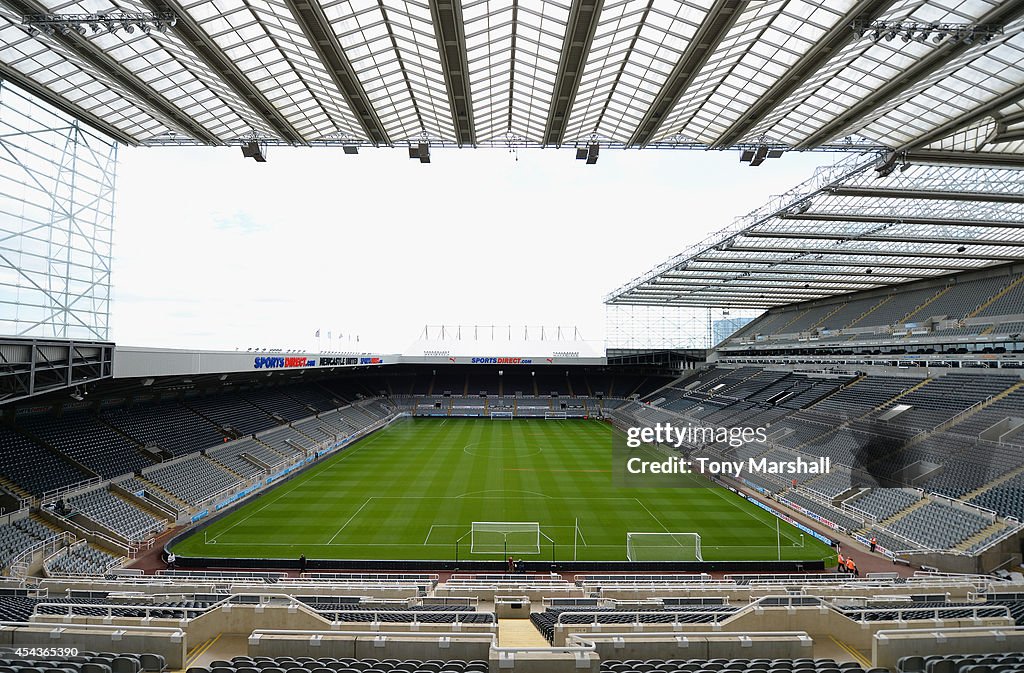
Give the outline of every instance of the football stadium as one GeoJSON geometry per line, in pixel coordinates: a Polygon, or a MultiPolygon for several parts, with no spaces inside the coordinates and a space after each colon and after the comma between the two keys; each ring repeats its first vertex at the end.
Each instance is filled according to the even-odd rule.
{"type": "Polygon", "coordinates": [[[0,673],[1024,673],[1024,2],[1014,0],[208,0],[0,0],[0,673]],[[472,324],[481,305],[503,316],[602,315],[601,338],[564,326],[472,324]],[[316,346],[248,346],[286,340],[311,305],[361,326],[315,330],[316,346]],[[408,348],[392,345],[393,332],[418,329],[421,305],[464,322],[426,325],[408,348]]]}

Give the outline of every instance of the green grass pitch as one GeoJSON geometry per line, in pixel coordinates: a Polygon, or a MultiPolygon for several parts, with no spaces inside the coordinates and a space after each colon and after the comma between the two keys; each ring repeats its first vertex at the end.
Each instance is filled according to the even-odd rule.
{"type": "MultiPolygon", "coordinates": [[[[175,545],[177,555],[214,557],[344,559],[455,560],[457,540],[459,560],[501,560],[503,553],[471,553],[471,522],[539,522],[542,535],[539,554],[511,548],[508,552],[527,560],[551,560],[553,543],[556,560],[625,561],[627,532],[697,532],[701,535],[703,560],[776,560],[811,560],[835,558],[832,549],[782,521],[777,537],[776,518],[723,488],[617,488],[612,485],[611,458],[614,428],[602,421],[449,419],[403,419],[313,466],[175,545]]],[[[693,560],[682,546],[678,549],[638,549],[649,560],[693,560]]],[[[514,548],[522,541],[510,536],[514,548]]]]}

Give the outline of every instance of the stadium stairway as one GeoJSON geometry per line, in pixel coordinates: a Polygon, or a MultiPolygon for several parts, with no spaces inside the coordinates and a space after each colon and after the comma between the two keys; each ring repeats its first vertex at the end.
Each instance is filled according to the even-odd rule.
{"type": "Polygon", "coordinates": [[[870,532],[870,528],[887,528],[889,525],[928,504],[931,500],[927,498],[921,498],[909,506],[899,511],[887,518],[879,521],[874,525],[863,528],[860,532],[865,534],[870,532]]]}
{"type": "Polygon", "coordinates": [[[999,393],[979,402],[934,428],[927,436],[945,431],[958,424],[962,423],[977,413],[1004,399],[1008,396],[1024,387],[1024,380],[1021,380],[999,393]]]}
{"type": "Polygon", "coordinates": [[[998,532],[1007,530],[1007,525],[1001,521],[995,521],[986,528],[974,535],[966,539],[954,546],[954,550],[967,552],[972,547],[976,544],[985,540],[998,532]]]}
{"type": "Polygon", "coordinates": [[[1007,285],[998,292],[994,294],[979,306],[967,315],[966,318],[971,318],[975,317],[1008,293],[1012,291],[1018,286],[1024,283],[1024,274],[1021,274],[1014,280],[1007,285]]]}
{"type": "Polygon", "coordinates": [[[146,489],[152,491],[158,496],[169,504],[176,507],[182,511],[186,511],[191,508],[190,504],[167,491],[153,482],[138,475],[135,477],[144,484],[146,489]]]}
{"type": "Polygon", "coordinates": [[[32,494],[22,488],[2,475],[0,475],[0,487],[9,492],[13,495],[19,498],[32,500],[33,498],[32,494]]]}
{"type": "Polygon", "coordinates": [[[548,642],[530,620],[524,619],[498,619],[498,629],[499,647],[548,647],[548,642]]]}
{"type": "Polygon", "coordinates": [[[911,317],[923,310],[941,297],[955,286],[949,285],[918,306],[896,323],[897,324],[903,324],[909,321],[911,317]]]}
{"type": "Polygon", "coordinates": [[[809,332],[821,325],[826,323],[827,320],[847,306],[847,302],[843,302],[837,304],[833,310],[829,312],[816,322],[805,330],[809,332]]]}
{"type": "Polygon", "coordinates": [[[975,489],[964,494],[959,499],[966,502],[970,502],[974,498],[979,495],[992,489],[1024,472],[1024,465],[1014,470],[1007,472],[975,489]]]}
{"type": "Polygon", "coordinates": [[[786,323],[773,331],[772,334],[781,334],[786,333],[785,330],[788,326],[794,323],[799,321],[810,309],[806,309],[800,312],[786,323]]]}
{"type": "Polygon", "coordinates": [[[882,306],[888,304],[892,299],[891,295],[879,302],[878,302],[847,325],[844,327],[849,328],[855,327],[859,322],[874,312],[882,306]]]}

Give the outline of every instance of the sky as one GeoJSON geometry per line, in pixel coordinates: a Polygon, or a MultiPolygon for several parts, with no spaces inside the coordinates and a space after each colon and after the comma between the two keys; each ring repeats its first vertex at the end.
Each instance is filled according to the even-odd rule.
{"type": "Polygon", "coordinates": [[[604,295],[810,176],[816,166],[833,162],[836,154],[792,152],[754,168],[739,162],[738,152],[604,150],[595,166],[574,159],[574,150],[432,149],[431,165],[408,159],[406,149],[361,149],[358,156],[344,155],[340,148],[269,148],[266,164],[242,158],[239,148],[120,148],[115,217],[111,336],[118,345],[243,350],[251,347],[396,353],[407,351],[428,325],[574,326],[590,346],[604,344],[604,295]]]}

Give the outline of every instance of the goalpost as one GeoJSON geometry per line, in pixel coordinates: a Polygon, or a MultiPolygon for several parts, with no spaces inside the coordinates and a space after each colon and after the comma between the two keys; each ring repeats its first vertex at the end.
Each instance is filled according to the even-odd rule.
{"type": "Polygon", "coordinates": [[[658,532],[654,533],[642,532],[627,532],[626,550],[627,560],[634,562],[657,561],[703,561],[701,550],[701,538],[698,533],[690,532],[658,532]]]}
{"type": "Polygon", "coordinates": [[[504,419],[511,420],[513,417],[513,411],[493,411],[489,413],[491,419],[504,419]]]}
{"type": "Polygon", "coordinates": [[[471,547],[470,552],[474,554],[531,555],[539,554],[541,550],[541,534],[539,522],[472,522],[470,534],[471,538],[471,547]]]}

